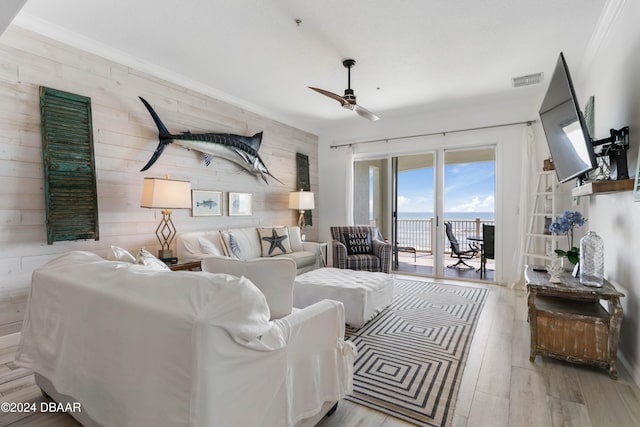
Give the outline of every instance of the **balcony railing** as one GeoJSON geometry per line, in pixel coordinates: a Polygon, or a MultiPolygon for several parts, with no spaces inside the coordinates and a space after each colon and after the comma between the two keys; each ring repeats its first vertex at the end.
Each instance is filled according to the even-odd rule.
{"type": "MultiPolygon", "coordinates": [[[[417,251],[424,252],[433,253],[433,241],[435,230],[434,224],[432,219],[420,220],[402,220],[398,219],[398,246],[415,248],[417,251]]],[[[495,220],[482,220],[478,218],[472,220],[444,220],[452,224],[452,230],[454,235],[458,241],[461,249],[466,249],[471,241],[467,240],[467,236],[478,235],[482,235],[482,224],[495,225],[495,220]]],[[[450,248],[448,242],[445,238],[445,253],[450,253],[450,248]]]]}

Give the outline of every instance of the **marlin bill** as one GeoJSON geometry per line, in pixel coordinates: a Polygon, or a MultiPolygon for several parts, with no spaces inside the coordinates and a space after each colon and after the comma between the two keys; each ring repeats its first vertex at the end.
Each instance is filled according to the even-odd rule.
{"type": "Polygon", "coordinates": [[[151,115],[159,131],[159,144],[151,158],[140,171],[144,171],[150,168],[157,160],[169,144],[175,143],[187,149],[192,149],[203,153],[206,166],[210,165],[212,157],[219,157],[230,161],[240,166],[255,176],[260,177],[267,183],[267,175],[282,183],[271,174],[258,153],[261,143],[262,131],[250,137],[232,134],[220,133],[192,133],[188,131],[177,134],[170,133],[150,104],[144,98],[139,97],[151,115]]]}

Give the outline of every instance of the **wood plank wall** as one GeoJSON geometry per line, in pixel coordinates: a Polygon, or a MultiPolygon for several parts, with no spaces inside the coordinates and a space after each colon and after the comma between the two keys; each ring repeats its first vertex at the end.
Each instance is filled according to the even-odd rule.
{"type": "MultiPolygon", "coordinates": [[[[178,232],[246,226],[295,225],[298,213],[288,209],[288,193],[296,188],[296,152],[309,155],[311,190],[318,193],[318,138],[314,135],[269,119],[161,79],[11,25],[0,39],[0,335],[19,331],[32,271],[58,255],[71,250],[88,250],[106,257],[112,244],[134,252],[143,246],[155,253],[159,245],[154,233],[161,216],[159,211],[139,207],[143,177],[162,177],[167,174],[176,179],[189,180],[193,189],[225,191],[224,217],[192,217],[190,210],[174,210],[172,217],[178,232]],[[100,231],[100,241],[59,242],[52,245],[46,245],[43,176],[38,88],[41,85],[91,97],[92,103],[100,231]],[[260,131],[264,132],[260,154],[268,168],[284,185],[272,180],[268,185],[226,160],[215,158],[209,167],[205,167],[200,153],[171,145],[149,171],[140,172],[157,146],[157,128],[137,96],[142,96],[152,104],[170,131],[223,132],[250,135],[260,131]],[[229,217],[226,203],[228,191],[253,193],[253,215],[249,217],[229,217]]],[[[317,230],[310,226],[306,231],[309,240],[317,240],[317,230]]]]}

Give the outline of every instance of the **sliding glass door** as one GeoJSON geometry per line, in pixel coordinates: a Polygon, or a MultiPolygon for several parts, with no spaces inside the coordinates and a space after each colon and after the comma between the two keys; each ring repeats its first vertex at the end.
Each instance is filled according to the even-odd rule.
{"type": "Polygon", "coordinates": [[[393,202],[393,232],[394,256],[393,261],[395,270],[431,276],[435,275],[433,258],[434,248],[437,243],[434,238],[436,230],[435,213],[436,202],[435,195],[435,171],[436,155],[432,153],[398,157],[393,157],[393,181],[394,185],[393,202]]]}
{"type": "Polygon", "coordinates": [[[494,280],[495,262],[493,253],[495,237],[489,233],[496,230],[490,230],[484,236],[483,230],[485,225],[493,227],[495,223],[495,147],[487,148],[444,151],[443,184],[444,223],[450,225],[451,236],[458,245],[458,253],[454,250],[455,246],[451,244],[451,239],[445,235],[445,246],[443,252],[445,277],[472,279],[494,280]]]}
{"type": "Polygon", "coordinates": [[[354,185],[353,216],[354,224],[368,224],[377,226],[386,240],[394,245],[392,266],[395,271],[434,277],[493,280],[495,264],[492,253],[486,258],[486,269],[481,269],[485,244],[483,240],[483,225],[493,225],[495,206],[495,147],[455,150],[440,149],[430,152],[368,160],[358,160],[354,162],[354,185]],[[445,222],[450,225],[454,246],[445,231],[445,222]]]}

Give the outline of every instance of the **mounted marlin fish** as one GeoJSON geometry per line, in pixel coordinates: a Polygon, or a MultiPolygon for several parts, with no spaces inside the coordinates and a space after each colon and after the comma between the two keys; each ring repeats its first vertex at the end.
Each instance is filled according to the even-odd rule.
{"type": "Polygon", "coordinates": [[[254,175],[259,176],[268,183],[266,176],[270,176],[277,181],[282,183],[270,173],[258,153],[261,144],[262,132],[257,133],[251,137],[247,137],[233,134],[206,133],[196,134],[189,132],[183,132],[179,134],[171,134],[167,129],[155,111],[145,99],[139,97],[151,115],[159,131],[159,144],[151,158],[141,171],[149,169],[157,160],[168,145],[174,142],[182,147],[199,151],[204,154],[205,163],[208,167],[213,156],[220,157],[235,163],[242,167],[254,175]]]}

